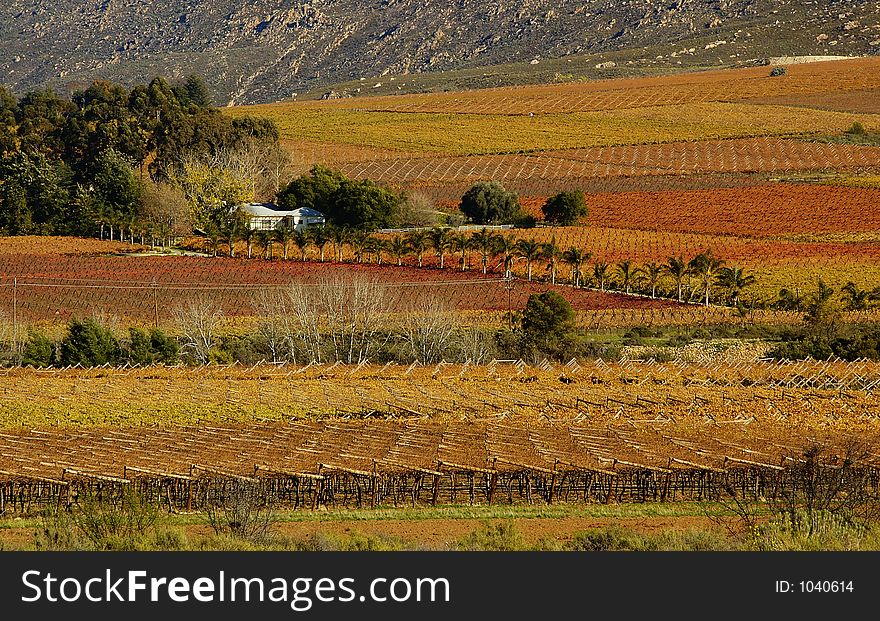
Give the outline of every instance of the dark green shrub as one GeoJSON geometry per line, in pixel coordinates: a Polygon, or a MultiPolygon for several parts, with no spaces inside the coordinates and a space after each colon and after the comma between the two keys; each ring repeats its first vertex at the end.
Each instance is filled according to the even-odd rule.
{"type": "Polygon", "coordinates": [[[21,363],[23,366],[46,367],[53,365],[55,355],[55,344],[47,337],[41,333],[31,329],[28,333],[28,339],[25,344],[21,363]]]}
{"type": "Polygon", "coordinates": [[[110,330],[100,325],[93,319],[80,320],[72,319],[68,326],[68,332],[61,342],[60,347],[60,361],[62,365],[100,366],[106,364],[116,364],[120,362],[121,354],[120,344],[110,330]]]}

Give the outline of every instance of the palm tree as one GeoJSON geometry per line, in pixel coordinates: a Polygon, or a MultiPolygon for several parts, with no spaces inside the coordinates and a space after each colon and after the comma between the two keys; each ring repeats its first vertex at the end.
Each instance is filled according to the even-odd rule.
{"type": "Polygon", "coordinates": [[[369,251],[368,248],[371,244],[369,241],[370,237],[365,231],[359,230],[352,231],[348,237],[348,241],[352,246],[357,264],[358,263],[362,263],[364,253],[369,251]]]}
{"type": "Polygon", "coordinates": [[[580,287],[581,269],[583,264],[589,259],[591,255],[590,253],[586,253],[574,247],[572,247],[563,253],[562,260],[566,263],[571,266],[571,277],[576,287],[580,287]]]}
{"type": "Polygon", "coordinates": [[[478,251],[481,257],[481,261],[482,273],[486,275],[490,256],[493,252],[495,248],[495,235],[485,228],[473,234],[470,239],[470,243],[471,247],[478,251]]]}
{"type": "Polygon", "coordinates": [[[329,231],[324,226],[317,226],[307,229],[307,231],[313,244],[319,251],[320,262],[324,263],[325,257],[325,246],[331,241],[329,231]]]}
{"type": "Polygon", "coordinates": [[[739,301],[742,291],[756,282],[755,276],[747,273],[739,266],[725,267],[720,269],[716,278],[717,284],[728,292],[729,299],[734,307],[739,306],[739,301]]]}
{"type": "Polygon", "coordinates": [[[329,237],[334,245],[334,250],[337,257],[337,263],[343,263],[343,253],[345,244],[351,240],[351,234],[349,230],[345,228],[332,226],[328,231],[329,237]]]}
{"type": "Polygon", "coordinates": [[[274,231],[274,235],[277,242],[282,245],[282,256],[284,260],[288,260],[289,250],[289,245],[292,238],[298,233],[290,223],[286,222],[282,222],[274,231]]]}
{"type": "Polygon", "coordinates": [[[252,258],[253,243],[256,237],[256,231],[248,226],[244,232],[243,237],[246,243],[247,253],[247,258],[250,259],[252,258]]]}
{"type": "Polygon", "coordinates": [[[596,280],[600,284],[600,289],[603,293],[605,290],[605,284],[608,274],[609,264],[605,262],[602,261],[594,263],[593,274],[596,280]]]}
{"type": "Polygon", "coordinates": [[[704,253],[700,253],[689,262],[688,266],[690,271],[699,278],[703,293],[704,304],[707,308],[710,304],[712,284],[718,272],[724,264],[724,261],[713,256],[711,249],[704,253]]]}
{"type": "Polygon", "coordinates": [[[407,235],[406,240],[411,250],[416,254],[418,267],[423,267],[423,259],[424,253],[428,250],[430,242],[431,241],[428,234],[424,231],[413,231],[407,235]]]}
{"type": "Polygon", "coordinates": [[[656,290],[660,280],[664,272],[664,267],[654,262],[648,263],[648,264],[636,271],[644,277],[644,280],[650,288],[652,300],[656,298],[656,290]]]}
{"type": "Polygon", "coordinates": [[[677,257],[670,257],[667,262],[663,267],[664,271],[674,280],[677,292],[677,298],[678,302],[682,302],[684,281],[689,273],[688,266],[681,255],[677,257]]]}
{"type": "Polygon", "coordinates": [[[459,233],[453,235],[450,246],[452,251],[461,253],[460,262],[461,270],[464,271],[467,269],[467,257],[468,251],[471,247],[469,238],[466,235],[459,233]]]}
{"type": "Polygon", "coordinates": [[[431,244],[435,251],[440,263],[440,268],[444,269],[444,261],[446,252],[452,249],[453,244],[454,234],[448,229],[435,228],[428,233],[431,244]]]}
{"type": "Polygon", "coordinates": [[[220,234],[226,239],[229,249],[229,256],[234,258],[235,254],[234,243],[240,237],[242,222],[240,218],[230,217],[224,220],[220,229],[219,230],[220,234]]]}
{"type": "Polygon", "coordinates": [[[842,297],[846,303],[846,310],[851,311],[858,311],[867,309],[869,300],[871,299],[872,293],[866,290],[859,289],[854,282],[850,281],[842,287],[842,297]]]}
{"type": "Polygon", "coordinates": [[[635,274],[635,270],[631,260],[627,259],[617,263],[616,270],[621,279],[621,288],[629,295],[631,287],[635,274]]]}
{"type": "Polygon", "coordinates": [[[257,239],[259,244],[264,250],[264,258],[269,260],[272,250],[272,244],[273,240],[271,232],[268,230],[259,230],[256,234],[257,239]]]}
{"type": "Polygon", "coordinates": [[[547,268],[551,276],[551,283],[555,285],[558,265],[562,258],[562,251],[556,243],[555,234],[549,242],[542,244],[542,257],[548,260],[547,268]]]}
{"type": "Polygon", "coordinates": [[[388,250],[392,256],[396,258],[398,266],[402,266],[403,258],[409,254],[411,250],[411,247],[404,237],[397,235],[392,238],[388,244],[388,250]]]}
{"type": "Polygon", "coordinates": [[[502,266],[505,274],[505,278],[509,278],[511,274],[512,266],[514,262],[517,249],[517,242],[511,236],[499,235],[495,239],[495,252],[502,257],[502,266]]]}
{"type": "Polygon", "coordinates": [[[382,256],[382,252],[387,248],[385,240],[373,236],[369,236],[364,244],[363,249],[367,254],[375,254],[377,264],[381,266],[382,256]]]}
{"type": "Polygon", "coordinates": [[[527,240],[523,238],[516,243],[516,248],[517,254],[525,259],[527,268],[527,277],[528,281],[532,281],[532,263],[541,256],[542,246],[534,239],[532,238],[527,240]]]}
{"type": "Polygon", "coordinates": [[[293,231],[292,239],[300,253],[300,260],[304,263],[306,260],[306,256],[308,247],[311,242],[310,236],[303,230],[293,231]]]}
{"type": "MultiPolygon", "coordinates": [[[[209,223],[205,228],[206,234],[213,252],[214,257],[218,256],[219,245],[222,236],[218,227],[213,223],[209,223]]],[[[112,238],[112,227],[111,229],[111,240],[112,238]]]]}

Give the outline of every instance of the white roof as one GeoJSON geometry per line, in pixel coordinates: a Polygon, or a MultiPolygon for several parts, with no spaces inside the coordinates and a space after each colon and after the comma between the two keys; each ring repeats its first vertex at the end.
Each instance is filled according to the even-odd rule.
{"type": "Polygon", "coordinates": [[[301,217],[318,217],[323,218],[324,214],[316,210],[307,207],[303,207],[295,210],[291,213],[301,217]]]}
{"type": "Polygon", "coordinates": [[[262,217],[275,217],[279,218],[290,217],[324,217],[324,214],[313,209],[305,207],[294,210],[285,210],[272,203],[244,203],[238,207],[253,216],[262,217]]]}
{"type": "Polygon", "coordinates": [[[269,203],[246,203],[239,206],[239,208],[254,216],[284,217],[293,215],[293,211],[279,209],[275,204],[269,203]]]}

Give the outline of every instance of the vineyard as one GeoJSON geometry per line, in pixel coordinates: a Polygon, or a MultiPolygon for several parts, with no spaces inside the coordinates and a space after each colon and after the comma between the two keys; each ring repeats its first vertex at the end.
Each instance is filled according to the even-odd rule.
{"type": "MultiPolygon", "coordinates": [[[[703,325],[733,321],[732,310],[718,307],[705,308],[664,299],[601,290],[595,281],[589,289],[569,286],[575,279],[570,267],[560,262],[557,267],[557,284],[551,284],[546,260],[536,260],[532,268],[534,279],[528,282],[528,264],[519,257],[512,262],[513,280],[504,279],[503,257],[491,256],[483,274],[479,252],[471,249],[465,251],[467,270],[460,269],[461,252],[450,252],[441,271],[436,254],[426,251],[421,269],[414,255],[402,256],[400,265],[385,252],[379,265],[375,253],[357,262],[352,246],[342,247],[344,263],[338,263],[336,249],[330,246],[323,262],[314,246],[306,249],[306,262],[294,248],[288,260],[281,259],[277,243],[273,260],[243,258],[244,248],[237,248],[238,257],[172,256],[119,252],[139,247],[86,239],[78,252],[67,252],[79,241],[66,238],[24,238],[0,242],[0,312],[5,322],[61,323],[71,318],[98,315],[140,323],[169,323],[175,310],[195,298],[217,302],[226,317],[249,317],[257,314],[253,301],[258,293],[298,283],[311,287],[323,279],[363,277],[381,284],[388,298],[388,313],[405,315],[425,294],[440,295],[452,311],[489,315],[522,308],[530,295],[552,289],[566,297],[578,312],[580,325],[597,328],[643,325],[703,325]],[[97,253],[99,248],[117,255],[97,253]]],[[[591,254],[583,268],[585,281],[591,276],[594,262],[614,264],[628,259],[638,266],[680,255],[688,257],[710,250],[729,264],[742,266],[758,277],[747,298],[773,300],[781,288],[811,292],[820,276],[831,286],[838,289],[850,280],[868,291],[880,284],[880,246],[871,240],[801,241],[589,226],[527,229],[505,233],[517,239],[534,239],[537,243],[555,242],[560,249],[578,248],[591,254]]],[[[774,220],[743,209],[736,226],[762,228],[771,232],[774,220]]],[[[797,322],[797,314],[756,310],[750,320],[765,323],[797,322]]],[[[637,217],[639,211],[608,208],[607,219],[637,217]]],[[[853,222],[873,226],[870,215],[858,220],[855,199],[849,203],[853,222]]],[[[851,314],[850,322],[871,319],[871,309],[851,314]]],[[[845,228],[847,219],[826,218],[828,228],[845,228]]],[[[669,222],[687,222],[687,212],[679,207],[679,216],[670,216],[669,222]]],[[[691,219],[699,217],[700,200],[693,198],[691,219]]],[[[204,250],[204,242],[196,239],[191,247],[204,250]]],[[[776,221],[781,228],[785,215],[779,211],[776,221]]],[[[656,221],[663,223],[663,212],[657,209],[656,221]]],[[[775,185],[758,195],[771,195],[775,185]]],[[[838,189],[830,189],[828,195],[841,195],[838,189]]],[[[728,200],[736,200],[737,192],[732,190],[728,200]]],[[[818,204],[813,218],[820,220],[818,204]]]]}
{"type": "Polygon", "coordinates": [[[496,361],[489,365],[383,366],[216,367],[192,370],[151,368],[109,373],[101,370],[11,371],[1,379],[4,429],[0,436],[0,509],[25,512],[49,502],[63,502],[84,485],[111,497],[120,486],[133,485],[172,509],[197,509],[208,490],[235,480],[258,485],[268,499],[292,507],[501,502],[589,502],[710,500],[733,484],[759,497],[781,492],[792,483],[788,471],[808,445],[821,443],[832,456],[844,454],[854,431],[871,449],[857,466],[870,469],[875,486],[879,369],[876,363],[817,363],[701,366],[636,362],[531,368],[517,361],[496,361]],[[45,419],[66,410],[63,422],[54,426],[45,419]]]}

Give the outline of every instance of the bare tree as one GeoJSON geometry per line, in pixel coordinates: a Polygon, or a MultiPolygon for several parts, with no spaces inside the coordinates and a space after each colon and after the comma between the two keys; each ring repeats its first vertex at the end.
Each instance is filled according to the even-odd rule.
{"type": "Polygon", "coordinates": [[[171,238],[191,234],[193,225],[192,214],[184,194],[176,187],[170,184],[162,182],[158,183],[148,179],[144,183],[139,205],[139,219],[153,232],[153,242],[158,238],[164,246],[170,245],[171,238]]]}
{"type": "Polygon", "coordinates": [[[257,290],[252,299],[252,306],[260,320],[258,329],[266,344],[272,357],[272,362],[280,362],[289,358],[293,358],[291,348],[291,328],[287,308],[287,297],[284,292],[271,288],[257,290]]]}
{"type": "Polygon", "coordinates": [[[203,364],[209,362],[211,352],[217,344],[217,330],[223,317],[222,309],[218,303],[206,295],[202,294],[189,299],[182,305],[175,308],[173,312],[173,317],[176,325],[180,330],[183,340],[182,351],[191,356],[197,361],[203,364]]]}
{"type": "Polygon", "coordinates": [[[383,315],[388,309],[389,296],[386,287],[376,280],[360,276],[344,278],[338,276],[331,279],[323,279],[317,286],[318,306],[326,322],[329,345],[335,360],[350,364],[364,362],[380,346],[383,322],[383,315]]]}
{"type": "Polygon", "coordinates": [[[292,283],[284,292],[285,326],[291,346],[293,356],[296,357],[293,350],[297,349],[302,352],[303,357],[311,362],[322,362],[324,358],[321,320],[322,312],[319,306],[319,298],[316,286],[302,283],[292,283]]]}
{"type": "Polygon", "coordinates": [[[426,295],[419,298],[404,314],[401,329],[410,352],[414,359],[422,363],[427,363],[439,361],[455,336],[458,323],[456,319],[455,310],[442,298],[432,295],[426,295]]]}

